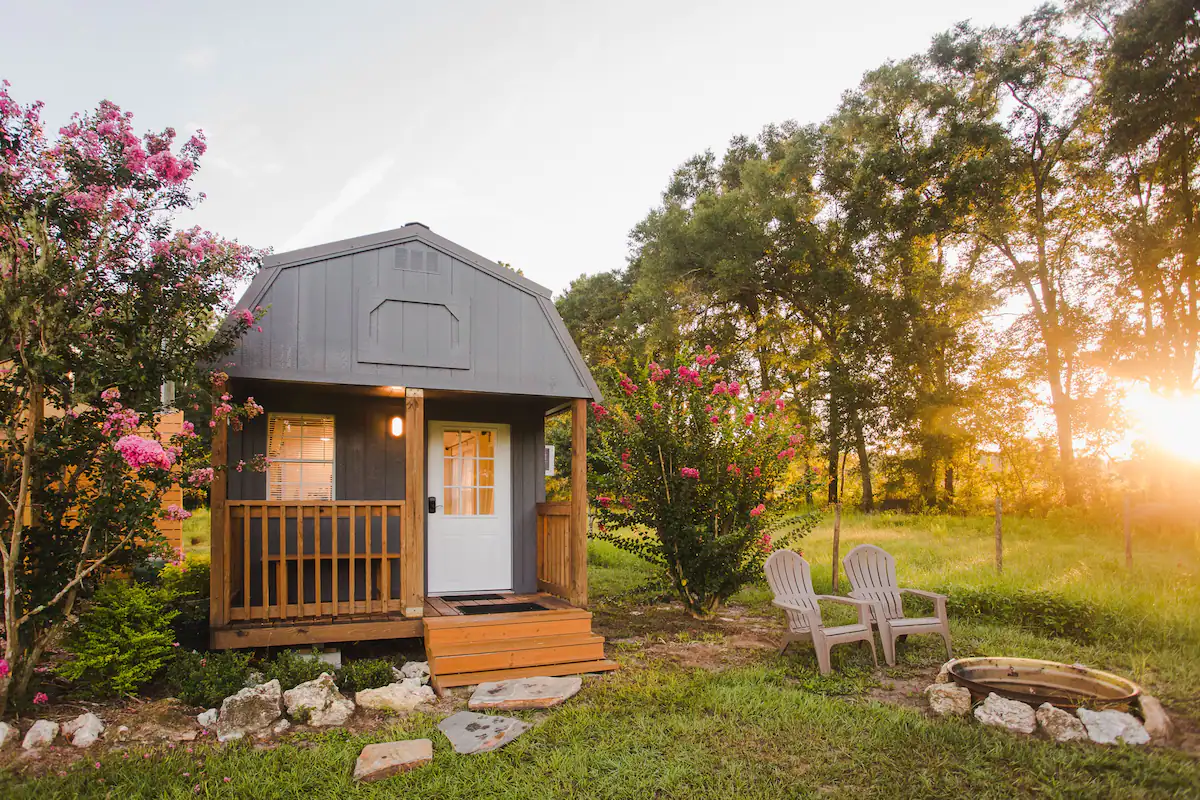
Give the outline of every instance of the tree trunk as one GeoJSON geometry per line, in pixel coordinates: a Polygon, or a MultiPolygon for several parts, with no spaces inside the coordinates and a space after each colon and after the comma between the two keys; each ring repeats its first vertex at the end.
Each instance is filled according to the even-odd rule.
{"type": "Polygon", "coordinates": [[[1047,359],[1048,375],[1051,392],[1051,405],[1055,419],[1057,439],[1060,455],[1061,478],[1064,492],[1064,503],[1069,506],[1077,505],[1080,500],[1073,445],[1073,429],[1071,400],[1067,391],[1062,384],[1062,363],[1057,336],[1047,337],[1047,359]]]}
{"type": "Polygon", "coordinates": [[[952,502],[955,494],[954,473],[954,468],[952,464],[948,464],[945,469],[944,480],[944,490],[948,502],[952,502]]]}
{"type": "Polygon", "coordinates": [[[838,379],[831,371],[830,378],[830,387],[828,407],[828,446],[827,450],[828,484],[827,501],[832,504],[838,502],[839,496],[839,459],[842,443],[842,421],[835,386],[838,379]]]}
{"type": "Polygon", "coordinates": [[[861,507],[863,511],[868,512],[872,511],[874,506],[871,470],[862,421],[857,409],[851,409],[849,421],[853,429],[856,451],[859,463],[859,468],[862,485],[862,500],[861,507]]]}

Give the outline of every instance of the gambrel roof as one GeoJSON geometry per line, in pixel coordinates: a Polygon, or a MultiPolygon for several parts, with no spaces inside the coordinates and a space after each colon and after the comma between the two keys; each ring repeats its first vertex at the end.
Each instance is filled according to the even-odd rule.
{"type": "Polygon", "coordinates": [[[260,326],[245,335],[226,370],[233,377],[372,386],[399,386],[550,397],[599,399],[598,388],[553,303],[550,290],[436,234],[418,222],[403,228],[268,256],[237,308],[270,307],[260,326]]]}

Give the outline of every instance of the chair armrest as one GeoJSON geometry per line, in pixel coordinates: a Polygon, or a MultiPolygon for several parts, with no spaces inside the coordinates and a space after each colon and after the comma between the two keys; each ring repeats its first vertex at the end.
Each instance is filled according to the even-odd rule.
{"type": "Polygon", "coordinates": [[[916,595],[931,600],[940,600],[944,601],[948,598],[946,595],[923,590],[908,588],[901,588],[898,590],[902,593],[906,593],[916,595]]]}
{"type": "MultiPolygon", "coordinates": [[[[818,595],[814,598],[819,601],[831,601],[856,606],[858,610],[859,623],[870,626],[871,622],[871,613],[875,608],[876,604],[866,600],[849,597],[830,595],[818,595]]],[[[882,608],[877,611],[882,619],[882,608]]]]}
{"type": "Polygon", "coordinates": [[[786,597],[783,599],[774,599],[771,604],[786,611],[801,614],[804,618],[810,629],[815,631],[823,628],[823,622],[819,608],[815,609],[805,607],[795,603],[788,602],[786,597]]]}

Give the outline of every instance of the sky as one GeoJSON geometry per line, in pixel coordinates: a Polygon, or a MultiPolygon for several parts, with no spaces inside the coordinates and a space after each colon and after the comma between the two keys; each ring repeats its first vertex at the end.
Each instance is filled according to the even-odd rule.
{"type": "Polygon", "coordinates": [[[656,205],[674,167],[706,148],[720,153],[731,137],[789,119],[805,123],[823,120],[867,69],[926,49],[932,36],[967,18],[979,25],[1013,23],[1035,6],[1035,0],[942,0],[811,2],[609,0],[605,2],[238,2],[0,2],[0,18],[9,34],[0,48],[0,73],[19,102],[43,100],[52,126],[106,98],[133,112],[138,128],[204,131],[210,144],[194,184],[208,199],[182,220],[275,252],[381,231],[415,221],[490,259],[506,262],[558,293],[578,276],[619,268],[627,262],[629,230],[656,205]]]}

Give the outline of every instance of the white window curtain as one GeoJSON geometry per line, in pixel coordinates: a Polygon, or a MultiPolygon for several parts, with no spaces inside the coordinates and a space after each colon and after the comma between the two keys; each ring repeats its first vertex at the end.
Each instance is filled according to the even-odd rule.
{"type": "Polygon", "coordinates": [[[270,413],[268,417],[268,457],[271,462],[268,468],[268,500],[300,501],[313,500],[331,501],[334,497],[334,469],[335,447],[334,419],[333,415],[270,413]]]}

